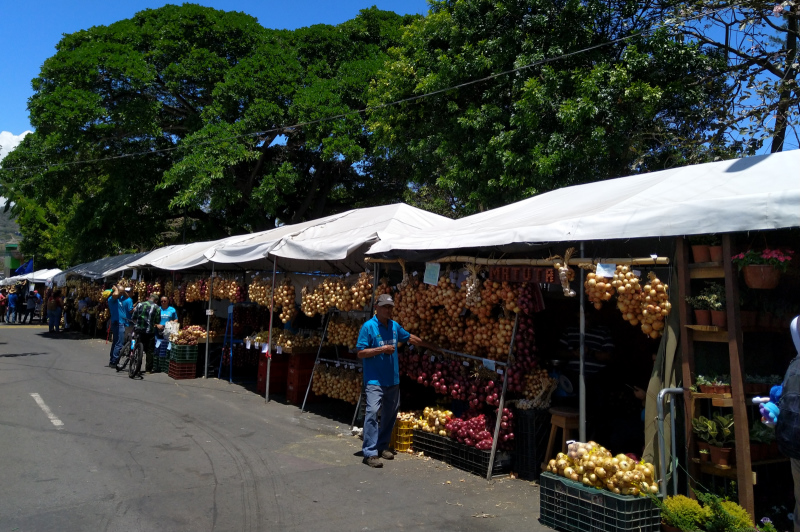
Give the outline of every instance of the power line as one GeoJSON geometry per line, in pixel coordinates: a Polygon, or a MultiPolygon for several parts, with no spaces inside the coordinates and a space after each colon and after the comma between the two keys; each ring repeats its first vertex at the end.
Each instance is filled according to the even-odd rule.
{"type": "Polygon", "coordinates": [[[413,102],[447,92],[459,89],[532,68],[564,59],[629,40],[647,35],[663,28],[669,28],[676,24],[706,17],[712,12],[731,8],[736,6],[731,5],[710,10],[706,13],[699,14],[683,19],[676,18],[664,23],[656,25],[643,31],[549,58],[542,59],[525,65],[447,87],[426,93],[412,96],[394,101],[304,122],[253,132],[219,138],[207,141],[152,150],[123,154],[91,159],[37,165],[0,168],[7,171],[24,170],[62,166],[71,166],[124,159],[148,155],[153,155],[214,144],[244,138],[262,136],[271,133],[281,133],[291,130],[361,114],[405,103],[413,102]]]}

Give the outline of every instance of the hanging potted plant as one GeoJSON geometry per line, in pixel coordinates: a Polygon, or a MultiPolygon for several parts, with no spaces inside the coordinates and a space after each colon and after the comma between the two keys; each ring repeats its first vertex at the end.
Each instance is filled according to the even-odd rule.
{"type": "Polygon", "coordinates": [[[706,326],[711,325],[711,317],[709,303],[706,297],[699,295],[694,297],[688,296],[686,298],[686,302],[693,308],[695,320],[694,319],[696,325],[702,325],[706,326]]]}
{"type": "Polygon", "coordinates": [[[743,273],[745,282],[748,287],[755,289],[772,289],[776,287],[779,281],[781,273],[786,272],[792,259],[794,251],[790,249],[783,250],[766,248],[760,251],[750,250],[733,256],[731,260],[743,273]]]}
{"type": "Polygon", "coordinates": [[[701,462],[708,462],[710,459],[710,430],[714,423],[701,415],[699,418],[692,418],[692,430],[698,439],[697,444],[699,451],[699,458],[701,462]]]}
{"type": "Polygon", "coordinates": [[[735,440],[733,431],[734,427],[733,414],[723,415],[715,414],[713,421],[705,419],[709,425],[710,445],[710,451],[711,461],[714,465],[725,466],[729,466],[733,464],[735,460],[735,456],[731,445],[735,440]]]}

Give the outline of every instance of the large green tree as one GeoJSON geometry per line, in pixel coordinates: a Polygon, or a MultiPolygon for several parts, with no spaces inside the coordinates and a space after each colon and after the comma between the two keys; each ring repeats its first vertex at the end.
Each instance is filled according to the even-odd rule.
{"type": "Polygon", "coordinates": [[[730,146],[713,134],[726,96],[721,56],[675,39],[665,31],[652,30],[657,22],[655,11],[632,0],[506,0],[432,0],[430,14],[412,25],[373,85],[371,127],[377,139],[388,148],[393,159],[408,166],[415,191],[422,192],[423,204],[458,215],[490,208],[558,187],[704,161],[729,152],[730,146]],[[428,94],[436,94],[399,105],[381,106],[390,102],[428,94]],[[536,66],[505,74],[501,73],[538,62],[536,66]],[[498,74],[502,74],[478,83],[469,82],[498,74]]]}
{"type": "Polygon", "coordinates": [[[165,235],[181,235],[181,220],[192,219],[198,227],[192,238],[207,238],[272,227],[278,219],[293,222],[357,205],[396,200],[402,196],[404,181],[380,152],[374,152],[362,115],[353,111],[364,108],[368,83],[385,59],[385,50],[399,41],[402,25],[411,20],[372,8],[340,26],[315,26],[290,32],[265,29],[252,16],[186,4],[142,11],[130,19],[64,36],[33,82],[34,94],[28,105],[35,130],[3,161],[2,194],[14,199],[26,251],[65,264],[126,250],[147,249],[165,242],[165,235]],[[342,119],[318,121],[341,113],[342,119]]]}

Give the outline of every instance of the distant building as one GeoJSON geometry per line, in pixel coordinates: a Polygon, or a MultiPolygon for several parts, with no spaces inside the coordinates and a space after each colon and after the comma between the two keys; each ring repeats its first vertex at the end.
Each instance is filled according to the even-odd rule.
{"type": "Polygon", "coordinates": [[[3,270],[4,276],[7,277],[11,276],[11,272],[13,272],[24,262],[23,257],[19,250],[19,244],[12,242],[5,244],[5,248],[3,270]]]}

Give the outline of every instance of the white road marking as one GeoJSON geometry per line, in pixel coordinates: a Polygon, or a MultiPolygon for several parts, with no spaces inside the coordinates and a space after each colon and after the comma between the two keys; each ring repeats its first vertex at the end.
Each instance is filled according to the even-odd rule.
{"type": "Polygon", "coordinates": [[[32,393],[30,394],[39,406],[44,412],[48,417],[54,426],[58,427],[59,429],[63,428],[63,423],[50,409],[43,400],[38,393],[32,393]]]}

